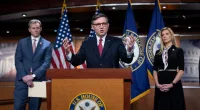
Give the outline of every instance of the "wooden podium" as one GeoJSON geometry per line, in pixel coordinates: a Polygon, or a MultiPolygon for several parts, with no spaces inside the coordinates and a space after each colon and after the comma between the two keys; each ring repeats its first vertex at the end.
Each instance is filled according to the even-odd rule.
{"type": "Polygon", "coordinates": [[[130,98],[131,76],[131,69],[120,69],[122,68],[114,69],[108,68],[104,68],[102,69],[70,69],[51,69],[47,70],[47,78],[52,80],[50,81],[52,82],[47,83],[47,109],[50,110],[70,110],[70,105],[75,97],[83,93],[91,93],[96,95],[101,99],[105,106],[105,110],[130,110],[130,98]]]}

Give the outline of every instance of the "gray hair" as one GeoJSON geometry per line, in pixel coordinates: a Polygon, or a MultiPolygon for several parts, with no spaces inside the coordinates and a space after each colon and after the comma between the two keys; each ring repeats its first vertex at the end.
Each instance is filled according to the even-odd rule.
{"type": "Polygon", "coordinates": [[[42,26],[42,24],[40,20],[36,19],[33,19],[29,21],[28,26],[29,28],[31,24],[39,23],[41,28],[42,26]]]}

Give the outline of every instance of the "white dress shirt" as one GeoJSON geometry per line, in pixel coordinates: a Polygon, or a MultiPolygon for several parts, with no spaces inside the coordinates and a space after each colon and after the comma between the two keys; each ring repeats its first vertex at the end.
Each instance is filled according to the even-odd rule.
{"type": "Polygon", "coordinates": [[[39,36],[36,38],[32,36],[31,35],[32,46],[34,42],[34,39],[36,39],[36,47],[37,47],[39,40],[41,36],[39,36]]]}

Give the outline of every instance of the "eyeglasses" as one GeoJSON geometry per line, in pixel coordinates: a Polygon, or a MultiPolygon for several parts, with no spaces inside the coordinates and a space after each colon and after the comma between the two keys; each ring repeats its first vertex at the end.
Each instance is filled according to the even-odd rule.
{"type": "Polygon", "coordinates": [[[103,26],[103,27],[107,26],[108,23],[98,23],[96,24],[92,24],[97,27],[103,26]]]}

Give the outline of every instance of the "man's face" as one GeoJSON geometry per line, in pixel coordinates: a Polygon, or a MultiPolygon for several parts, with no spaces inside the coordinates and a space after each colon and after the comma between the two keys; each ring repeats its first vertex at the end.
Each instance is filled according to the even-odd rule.
{"type": "Polygon", "coordinates": [[[32,36],[34,37],[38,37],[40,34],[42,30],[42,28],[39,23],[34,23],[30,24],[30,25],[29,29],[28,29],[32,36]]]}
{"type": "Polygon", "coordinates": [[[92,29],[96,32],[97,36],[102,37],[107,34],[108,28],[109,28],[109,24],[106,18],[105,17],[101,17],[99,18],[94,21],[93,20],[92,29]]]}

